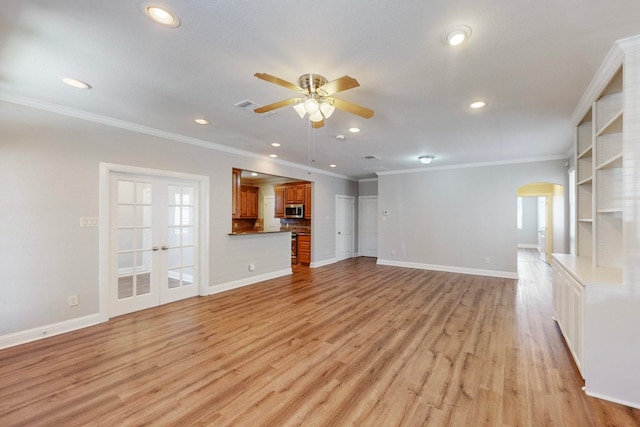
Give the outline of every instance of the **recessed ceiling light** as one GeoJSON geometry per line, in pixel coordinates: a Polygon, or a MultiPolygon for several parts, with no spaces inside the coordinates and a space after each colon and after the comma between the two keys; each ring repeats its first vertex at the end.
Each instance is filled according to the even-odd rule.
{"type": "Polygon", "coordinates": [[[207,120],[203,118],[198,118],[194,120],[195,122],[196,123],[202,125],[207,125],[211,123],[207,120]]]}
{"type": "Polygon", "coordinates": [[[345,140],[345,136],[341,134],[339,134],[335,136],[335,139],[339,141],[341,141],[345,140]]]}
{"type": "Polygon", "coordinates": [[[453,46],[457,46],[461,44],[468,39],[471,35],[471,28],[465,25],[459,25],[449,29],[442,34],[441,39],[444,43],[453,46]]]}
{"type": "Polygon", "coordinates": [[[250,172],[252,173],[250,175],[254,177],[258,176],[258,173],[254,172],[250,172]]]}
{"type": "Polygon", "coordinates": [[[434,156],[422,155],[423,156],[419,156],[418,158],[422,164],[428,164],[432,162],[435,157],[434,156]]]}
{"type": "Polygon", "coordinates": [[[275,158],[277,158],[279,156],[275,154],[270,154],[270,157],[275,158]]]}
{"type": "Polygon", "coordinates": [[[487,105],[487,103],[483,101],[477,101],[470,104],[470,108],[474,109],[478,109],[483,108],[487,105]]]}
{"type": "Polygon", "coordinates": [[[76,79],[70,78],[63,78],[62,81],[66,84],[73,87],[83,89],[90,89],[91,87],[90,85],[82,81],[76,79]]]}
{"type": "Polygon", "coordinates": [[[148,16],[155,21],[163,25],[171,27],[179,27],[179,20],[176,15],[165,9],[161,7],[154,5],[148,5],[145,7],[145,11],[148,16]]]}
{"type": "Polygon", "coordinates": [[[334,168],[338,166],[335,164],[332,164],[328,165],[332,168],[334,168]]]}
{"type": "Polygon", "coordinates": [[[279,143],[275,142],[271,144],[271,146],[275,147],[279,147],[282,145],[279,143]]]}
{"type": "Polygon", "coordinates": [[[360,132],[360,129],[356,127],[352,127],[348,129],[349,132],[356,133],[360,132]]]}

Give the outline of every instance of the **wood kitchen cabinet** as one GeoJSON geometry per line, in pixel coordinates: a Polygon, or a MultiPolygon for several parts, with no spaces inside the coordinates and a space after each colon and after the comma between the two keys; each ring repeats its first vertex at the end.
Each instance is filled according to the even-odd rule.
{"type": "Polygon", "coordinates": [[[233,168],[232,171],[232,218],[236,219],[241,217],[241,199],[240,195],[241,181],[241,176],[242,170],[233,168]]]}
{"type": "Polygon", "coordinates": [[[275,198],[274,205],[275,203],[274,218],[284,218],[285,192],[285,186],[274,186],[274,194],[275,198]]]}
{"type": "Polygon", "coordinates": [[[298,262],[305,265],[309,265],[311,260],[311,235],[306,233],[298,233],[297,237],[298,251],[297,253],[298,257],[298,262]]]}
{"type": "Polygon", "coordinates": [[[250,186],[241,186],[240,193],[241,206],[240,207],[240,218],[258,218],[258,194],[259,188],[250,186]]]}
{"type": "Polygon", "coordinates": [[[305,190],[304,203],[305,207],[304,214],[304,218],[307,219],[311,219],[312,209],[312,196],[311,183],[308,183],[304,185],[305,190]]]}
{"type": "Polygon", "coordinates": [[[302,184],[292,184],[285,186],[285,204],[305,204],[305,183],[302,184]]]}

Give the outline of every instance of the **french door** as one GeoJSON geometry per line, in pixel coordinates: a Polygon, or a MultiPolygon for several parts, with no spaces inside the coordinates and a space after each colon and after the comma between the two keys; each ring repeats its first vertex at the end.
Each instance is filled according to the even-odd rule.
{"type": "Polygon", "coordinates": [[[160,177],[112,173],[110,177],[109,284],[109,316],[115,316],[144,309],[198,295],[199,289],[198,236],[199,182],[160,177]]]}

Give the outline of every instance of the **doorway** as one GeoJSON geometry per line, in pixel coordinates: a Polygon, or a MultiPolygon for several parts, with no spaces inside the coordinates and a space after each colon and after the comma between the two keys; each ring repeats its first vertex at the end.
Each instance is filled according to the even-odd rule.
{"type": "Polygon", "coordinates": [[[528,225],[535,227],[536,241],[535,245],[519,245],[520,247],[529,248],[534,247],[538,250],[543,261],[550,264],[554,252],[565,253],[564,236],[565,230],[564,217],[564,187],[556,184],[546,183],[532,183],[519,188],[517,194],[519,199],[518,216],[519,233],[524,224],[522,218],[527,210],[524,199],[528,200],[536,212],[532,223],[528,225]]]}
{"type": "Polygon", "coordinates": [[[203,269],[208,269],[206,258],[206,235],[202,227],[206,222],[206,210],[202,205],[205,201],[208,181],[196,176],[124,167],[120,170],[115,167],[103,171],[102,176],[106,182],[101,187],[101,203],[107,206],[101,208],[101,216],[107,219],[101,232],[101,240],[106,242],[101,248],[101,263],[106,268],[100,273],[106,284],[101,292],[101,312],[106,312],[106,317],[112,317],[199,295],[206,294],[207,281],[203,269]]]}

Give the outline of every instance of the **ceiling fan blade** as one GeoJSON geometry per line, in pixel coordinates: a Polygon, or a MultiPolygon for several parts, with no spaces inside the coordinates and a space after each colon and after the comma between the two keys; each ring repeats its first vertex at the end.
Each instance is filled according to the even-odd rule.
{"type": "Polygon", "coordinates": [[[322,121],[315,122],[311,122],[314,129],[316,128],[320,128],[324,126],[324,120],[320,120],[322,121]]]}
{"type": "Polygon", "coordinates": [[[365,118],[370,118],[374,115],[374,111],[365,107],[342,100],[336,98],[332,98],[331,101],[333,105],[337,108],[365,118]]]}
{"type": "Polygon", "coordinates": [[[304,92],[304,90],[299,86],[266,73],[255,73],[254,76],[265,81],[276,84],[289,89],[296,91],[304,92]]]}
{"type": "Polygon", "coordinates": [[[303,100],[300,98],[291,98],[286,100],[285,100],[274,103],[254,109],[254,112],[260,114],[264,113],[283,107],[301,102],[303,100]]]}
{"type": "Polygon", "coordinates": [[[353,88],[360,86],[357,80],[349,76],[344,76],[323,85],[316,89],[316,92],[321,96],[329,96],[333,94],[353,88]]]}

